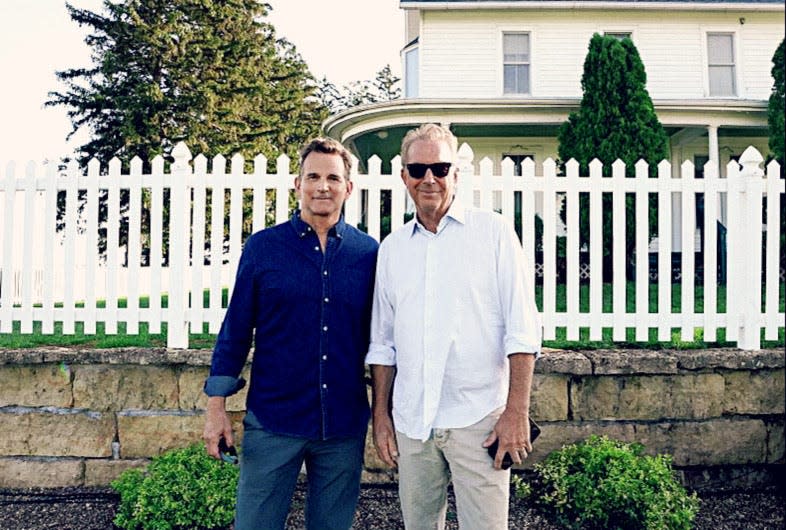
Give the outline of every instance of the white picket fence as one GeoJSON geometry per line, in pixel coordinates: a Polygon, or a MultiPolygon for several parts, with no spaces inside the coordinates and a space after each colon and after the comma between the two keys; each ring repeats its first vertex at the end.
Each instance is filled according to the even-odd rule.
{"type": "MultiPolygon", "coordinates": [[[[601,163],[594,161],[587,176],[579,175],[578,163],[568,162],[565,176],[559,176],[554,160],[543,162],[543,175],[535,175],[535,163],[525,159],[518,177],[510,160],[503,161],[501,175],[494,174],[492,160],[481,159],[476,172],[471,148],[465,144],[460,149],[459,193],[465,203],[498,210],[514,222],[516,192],[521,193],[520,224],[530,278],[542,277],[542,316],[545,340],[555,339],[558,328],[565,328],[567,340],[579,340],[581,327],[589,329],[589,340],[601,340],[604,327],[612,330],[613,341],[625,341],[627,328],[634,328],[636,341],[647,341],[650,329],[656,329],[659,342],[672,340],[672,328],[680,329],[680,340],[691,341],[699,327],[706,342],[716,341],[718,329],[725,329],[725,338],[744,349],[759,349],[762,328],[766,340],[777,340],[785,315],[779,308],[779,294],[784,281],[779,258],[782,230],[778,201],[786,191],[777,162],[770,163],[764,176],[761,155],[751,146],[737,163],[730,162],[726,179],[720,179],[713,161],[704,166],[704,179],[696,179],[690,160],[681,165],[681,178],[672,178],[672,167],[666,160],[657,166],[658,178],[649,178],[646,162],[636,164],[636,178],[625,178],[624,163],[614,163],[611,177],[603,177],[601,163]],[[604,312],[601,194],[612,193],[613,215],[612,310],[604,312]],[[704,196],[704,253],[682,252],[680,272],[680,312],[672,312],[672,251],[698,247],[694,206],[697,194],[704,196]],[[728,207],[726,311],[718,312],[717,222],[720,204],[728,207]],[[658,207],[657,275],[650,275],[649,253],[654,251],[647,227],[649,194],[656,194],[658,207]],[[636,197],[635,255],[648,258],[632,260],[626,253],[625,194],[636,197]],[[589,193],[590,221],[588,259],[582,260],[579,238],[579,196],[589,193]],[[558,309],[558,273],[557,240],[566,237],[564,309],[558,309]],[[635,310],[626,309],[626,266],[635,262],[635,310]],[[703,311],[695,312],[697,255],[703,258],[703,311]],[[581,277],[589,277],[589,311],[580,310],[581,277]],[[535,247],[535,207],[543,222],[542,252],[535,247]],[[657,285],[657,310],[652,313],[648,303],[650,286],[657,285]],[[566,203],[566,222],[561,222],[558,204],[566,203]]],[[[221,289],[231,289],[242,246],[244,220],[251,223],[254,232],[265,227],[265,208],[275,206],[275,223],[287,220],[293,180],[287,156],[278,157],[276,174],[267,174],[267,159],[255,157],[253,172],[245,173],[243,157],[234,156],[227,172],[225,158],[217,155],[210,165],[202,154],[193,160],[185,144],[179,144],[172,153],[174,161],[167,172],[162,157],[152,160],[150,173],[143,173],[141,159],[131,160],[129,173],[121,173],[121,162],[113,158],[104,175],[95,159],[83,175],[75,164],[59,175],[51,165],[43,170],[31,163],[19,177],[13,164],[8,164],[2,184],[0,206],[0,333],[10,333],[17,321],[23,334],[30,333],[38,321],[44,334],[54,333],[56,322],[61,322],[63,334],[73,334],[77,323],[82,321],[86,335],[94,333],[99,322],[107,334],[118,333],[118,323],[125,322],[125,333],[137,334],[143,321],[154,334],[166,323],[169,347],[188,347],[188,331],[217,333],[225,311],[221,289]],[[119,245],[120,190],[129,192],[128,249],[119,245]],[[105,190],[108,211],[105,261],[99,254],[98,205],[105,190]],[[57,231],[57,194],[65,192],[64,229],[57,231]],[[169,194],[169,239],[164,239],[165,189],[169,194]],[[250,189],[252,218],[244,218],[243,198],[250,189]],[[224,220],[229,217],[228,250],[224,244],[224,220]],[[267,205],[266,190],[275,190],[275,205],[267,205]],[[148,213],[150,230],[142,233],[142,217],[148,213]],[[149,212],[143,208],[143,193],[150,198],[149,212]],[[208,212],[212,212],[209,237],[205,230],[208,212]],[[149,255],[149,266],[140,257],[144,246],[149,255]],[[148,307],[140,307],[140,297],[149,299],[148,307]],[[169,247],[168,264],[161,258],[169,247]],[[229,195],[227,212],[224,196],[229,195]]],[[[400,157],[393,158],[391,174],[381,174],[381,160],[375,156],[368,161],[368,174],[354,174],[355,188],[344,210],[350,224],[364,223],[373,237],[380,239],[383,191],[390,194],[391,229],[401,226],[409,203],[399,175],[400,157]]]]}

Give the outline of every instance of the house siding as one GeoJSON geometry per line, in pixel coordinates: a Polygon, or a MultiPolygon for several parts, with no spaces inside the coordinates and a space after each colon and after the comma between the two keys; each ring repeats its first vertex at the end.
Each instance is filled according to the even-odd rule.
{"type": "Polygon", "coordinates": [[[784,35],[784,25],[776,13],[619,11],[561,10],[526,11],[525,10],[423,11],[421,29],[421,98],[477,98],[502,96],[502,63],[501,34],[507,31],[529,32],[531,37],[531,97],[581,97],[580,81],[588,44],[593,32],[630,31],[647,70],[649,95],[657,99],[693,99],[707,97],[706,32],[726,32],[734,35],[737,75],[737,98],[767,100],[772,84],[770,73],[772,55],[784,35]],[[740,16],[745,17],[745,24],[740,24],[740,16]]]}

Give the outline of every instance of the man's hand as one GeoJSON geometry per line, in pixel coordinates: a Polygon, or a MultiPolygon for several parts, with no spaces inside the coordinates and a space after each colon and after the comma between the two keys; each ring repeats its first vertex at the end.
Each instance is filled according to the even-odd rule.
{"type": "Polygon", "coordinates": [[[507,408],[500,417],[492,431],[482,445],[486,448],[493,444],[495,440],[499,439],[499,446],[494,461],[494,469],[502,469],[502,461],[506,453],[510,454],[514,464],[521,464],[532,450],[530,439],[528,415],[526,412],[518,412],[507,408]]]}
{"type": "Polygon", "coordinates": [[[397,468],[398,453],[393,422],[389,415],[385,414],[378,417],[375,416],[373,420],[373,435],[375,447],[380,458],[388,465],[393,468],[397,468]]]}
{"type": "Polygon", "coordinates": [[[223,435],[228,446],[233,446],[234,444],[231,422],[225,410],[225,397],[211,396],[208,400],[203,438],[205,442],[207,452],[212,458],[220,459],[218,446],[219,440],[223,435]]]}

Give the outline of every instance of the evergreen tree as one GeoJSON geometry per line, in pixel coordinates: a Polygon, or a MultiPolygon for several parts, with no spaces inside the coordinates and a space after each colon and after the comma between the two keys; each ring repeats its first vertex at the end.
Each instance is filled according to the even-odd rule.
{"type": "Polygon", "coordinates": [[[603,163],[606,174],[610,174],[610,166],[617,158],[625,162],[627,174],[631,176],[635,174],[634,164],[642,158],[653,166],[668,156],[668,138],[655,113],[652,101],[646,89],[646,76],[645,69],[635,46],[629,38],[620,40],[614,37],[595,34],[591,39],[581,82],[583,96],[579,111],[570,114],[568,121],[561,126],[559,133],[559,156],[563,162],[575,158],[585,171],[592,159],[597,158],[603,163]]]}
{"type": "Polygon", "coordinates": [[[769,146],[772,156],[783,166],[786,161],[785,152],[786,134],[785,125],[786,99],[786,91],[784,85],[785,69],[784,60],[784,41],[783,39],[774,54],[772,60],[773,66],[771,72],[774,81],[768,107],[769,139],[769,146]]]}
{"type": "Polygon", "coordinates": [[[73,126],[72,134],[84,127],[91,129],[91,139],[80,148],[80,163],[96,157],[104,163],[116,155],[126,163],[135,155],[147,162],[156,154],[167,154],[176,142],[183,140],[194,153],[233,155],[238,152],[249,158],[261,153],[271,160],[283,152],[294,158],[301,143],[318,132],[327,112],[316,96],[316,85],[305,64],[290,43],[276,37],[274,27],[263,20],[271,6],[254,0],[225,0],[221,2],[206,2],[202,0],[127,0],[120,2],[104,0],[104,15],[67,5],[71,18],[79,24],[93,28],[86,41],[92,49],[93,67],[61,71],[56,75],[67,85],[65,90],[51,93],[47,104],[68,106],[73,126]]]}
{"type": "Polygon", "coordinates": [[[399,99],[401,95],[400,77],[393,75],[390,65],[386,65],[377,72],[374,80],[361,80],[352,82],[339,89],[325,78],[320,81],[319,86],[320,99],[326,107],[330,109],[330,113],[336,113],[356,106],[399,99]]]}
{"type": "MultiPolygon", "coordinates": [[[[602,162],[604,175],[611,175],[611,164],[618,159],[625,163],[627,176],[635,176],[635,163],[642,159],[648,162],[650,175],[657,174],[657,164],[668,156],[668,136],[657,118],[652,101],[646,88],[646,71],[635,46],[629,38],[620,40],[615,37],[594,34],[590,41],[581,82],[583,94],[579,110],[570,114],[568,120],[560,128],[558,153],[563,164],[572,158],[579,162],[582,172],[587,173],[589,162],[596,158],[602,162]]],[[[603,194],[603,247],[605,256],[611,253],[612,218],[610,194],[603,194]]],[[[589,200],[583,193],[580,200],[580,236],[583,244],[589,242],[589,200]]],[[[629,195],[626,199],[626,225],[631,228],[635,226],[634,198],[629,195]]],[[[654,234],[657,213],[652,202],[649,209],[650,235],[654,234]]],[[[633,255],[634,237],[627,237],[626,248],[629,256],[633,255]]],[[[564,221],[565,210],[561,213],[564,221]]]]}

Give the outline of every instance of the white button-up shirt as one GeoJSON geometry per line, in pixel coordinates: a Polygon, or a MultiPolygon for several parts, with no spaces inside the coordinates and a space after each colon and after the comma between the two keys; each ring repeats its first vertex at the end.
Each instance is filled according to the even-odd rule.
{"type": "Polygon", "coordinates": [[[414,219],[388,236],[379,247],[371,329],[371,343],[366,359],[367,364],[397,366],[393,393],[393,418],[397,430],[414,439],[427,440],[433,428],[458,428],[472,425],[506,403],[509,381],[508,355],[515,353],[533,353],[540,356],[541,326],[530,282],[525,272],[523,250],[510,223],[497,213],[462,207],[456,200],[440,222],[436,233],[429,232],[414,219]]]}

